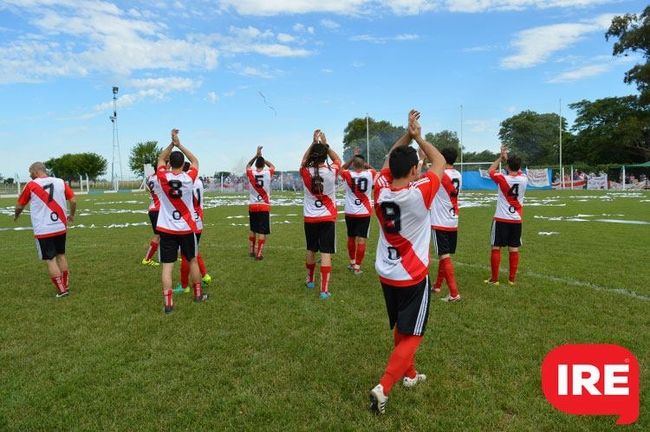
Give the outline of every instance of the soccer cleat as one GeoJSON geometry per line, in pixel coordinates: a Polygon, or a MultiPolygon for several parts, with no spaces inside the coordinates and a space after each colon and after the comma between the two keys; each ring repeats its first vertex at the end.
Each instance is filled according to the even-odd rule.
{"type": "Polygon", "coordinates": [[[173,306],[164,306],[164,313],[167,315],[173,312],[173,306]]]}
{"type": "Polygon", "coordinates": [[[441,291],[441,287],[432,286],[432,292],[436,293],[440,293],[441,291]]]}
{"type": "Polygon", "coordinates": [[[411,388],[415,386],[420,382],[426,381],[427,378],[425,374],[421,374],[416,372],[416,376],[414,378],[404,377],[402,381],[403,386],[409,388],[411,388]]]}
{"type": "Polygon", "coordinates": [[[490,279],[486,279],[488,280],[484,280],[484,283],[489,284],[487,285],[497,286],[499,285],[499,281],[493,281],[490,279]]]}
{"type": "Polygon", "coordinates": [[[147,265],[149,266],[156,267],[160,265],[159,263],[151,259],[150,260],[144,259],[143,258],[142,263],[143,265],[147,265]]]}
{"type": "Polygon", "coordinates": [[[185,288],[184,288],[179,282],[173,290],[174,293],[185,293],[189,292],[189,286],[185,288]]]}
{"type": "Polygon", "coordinates": [[[325,300],[331,297],[331,293],[329,291],[325,291],[320,293],[320,298],[321,300],[325,300]]]}
{"type": "Polygon", "coordinates": [[[261,255],[260,256],[256,256],[255,259],[257,261],[261,261],[265,258],[261,255]]]}
{"type": "Polygon", "coordinates": [[[440,300],[442,301],[451,303],[452,302],[457,302],[461,300],[461,297],[459,293],[458,295],[454,297],[450,295],[448,295],[445,297],[440,300]]]}
{"type": "Polygon", "coordinates": [[[354,272],[354,264],[350,263],[347,267],[348,270],[352,272],[353,270],[354,272]]]}
{"type": "Polygon", "coordinates": [[[194,297],[194,302],[197,303],[203,302],[207,301],[209,296],[208,295],[207,293],[203,293],[202,295],[194,297]]]}
{"type": "Polygon", "coordinates": [[[208,285],[212,282],[212,278],[209,274],[205,274],[207,275],[203,276],[202,281],[203,284],[208,285]]]}
{"type": "Polygon", "coordinates": [[[59,293],[58,292],[55,296],[56,298],[60,298],[67,297],[69,294],[69,290],[66,290],[66,291],[59,293]]]}
{"type": "Polygon", "coordinates": [[[305,283],[306,287],[309,289],[314,289],[315,287],[315,282],[311,281],[311,282],[307,280],[305,283]]]}
{"type": "Polygon", "coordinates": [[[360,268],[356,268],[353,270],[353,274],[355,275],[359,275],[363,274],[363,270],[360,269],[360,268]]]}
{"type": "Polygon", "coordinates": [[[386,405],[388,400],[388,398],[384,393],[383,385],[379,384],[371,390],[369,394],[370,402],[370,409],[377,414],[384,414],[386,405]]]}
{"type": "Polygon", "coordinates": [[[513,286],[517,285],[516,284],[515,281],[509,280],[508,281],[508,285],[513,286]]]}

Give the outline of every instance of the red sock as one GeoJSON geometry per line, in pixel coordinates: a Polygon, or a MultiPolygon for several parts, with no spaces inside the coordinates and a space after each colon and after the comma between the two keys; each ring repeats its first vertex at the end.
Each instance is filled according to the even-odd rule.
{"type": "Polygon", "coordinates": [[[349,259],[352,260],[350,261],[355,260],[356,250],[356,239],[353,237],[348,237],[347,244],[349,259]]]}
{"type": "Polygon", "coordinates": [[[422,340],[422,336],[401,335],[401,340],[392,353],[390,357],[386,368],[380,382],[384,389],[384,394],[388,395],[394,384],[402,378],[411,368],[414,369],[414,357],[418,347],[422,340]]]}
{"type": "Polygon", "coordinates": [[[181,258],[181,278],[180,276],[181,282],[181,286],[186,289],[189,285],[189,279],[190,267],[189,263],[186,258],[183,255],[181,258]]]}
{"type": "Polygon", "coordinates": [[[254,254],[255,252],[255,237],[254,235],[248,237],[249,243],[249,252],[250,254],[254,254]]]}
{"type": "Polygon", "coordinates": [[[361,265],[364,259],[366,250],[366,244],[364,243],[359,243],[357,246],[356,255],[355,262],[356,260],[356,265],[361,265]]]}
{"type": "Polygon", "coordinates": [[[331,270],[333,268],[330,266],[321,266],[320,268],[321,280],[321,286],[320,291],[323,292],[328,292],[328,288],[331,270]]]}
{"type": "Polygon", "coordinates": [[[64,271],[63,270],[62,277],[64,286],[66,290],[69,288],[69,274],[68,270],[64,271]]]}
{"type": "Polygon", "coordinates": [[[150,244],[150,246],[145,257],[145,260],[149,261],[149,259],[150,261],[158,249],[159,243],[157,243],[153,241],[151,241],[150,244]]]}
{"type": "MultiPolygon", "coordinates": [[[[397,347],[404,338],[406,336],[398,332],[397,326],[395,326],[394,329],[393,333],[394,339],[394,347],[397,347]]],[[[407,370],[404,375],[404,376],[408,376],[409,378],[413,378],[415,377],[417,372],[416,372],[413,361],[412,360],[407,370]]]]}
{"type": "Polygon", "coordinates": [[[518,269],[519,259],[519,252],[517,251],[515,252],[510,252],[509,255],[509,279],[512,283],[513,282],[515,281],[516,275],[518,269]]]}
{"type": "Polygon", "coordinates": [[[201,255],[197,255],[197,261],[201,275],[202,277],[206,275],[207,274],[207,270],[203,259],[201,255]]]}
{"type": "Polygon", "coordinates": [[[194,296],[197,297],[201,297],[203,292],[202,291],[202,286],[201,282],[197,282],[193,284],[193,288],[194,296]]]}
{"type": "Polygon", "coordinates": [[[450,257],[448,257],[440,261],[439,265],[444,268],[444,273],[447,284],[449,288],[450,295],[453,297],[457,297],[459,295],[455,278],[453,264],[450,257]]]}
{"type": "Polygon", "coordinates": [[[173,292],[170,288],[170,290],[163,290],[164,301],[164,305],[167,307],[172,307],[173,305],[173,292]]]}
{"type": "Polygon", "coordinates": [[[57,293],[62,293],[66,291],[66,288],[63,281],[63,277],[62,276],[58,276],[56,277],[51,277],[51,280],[57,290],[57,293]]]}
{"type": "Polygon", "coordinates": [[[491,254],[491,281],[496,282],[499,278],[499,270],[501,258],[501,253],[500,249],[492,249],[491,254]]]}
{"type": "Polygon", "coordinates": [[[437,279],[436,280],[433,288],[440,289],[443,281],[445,277],[445,270],[441,259],[439,262],[437,279]]]}
{"type": "Polygon", "coordinates": [[[315,263],[313,264],[306,264],[306,266],[308,273],[307,278],[307,282],[314,282],[315,267],[316,265],[315,263]]]}
{"type": "Polygon", "coordinates": [[[259,257],[260,257],[263,255],[263,251],[265,243],[265,239],[261,239],[258,241],[257,248],[257,252],[256,256],[259,257]]]}

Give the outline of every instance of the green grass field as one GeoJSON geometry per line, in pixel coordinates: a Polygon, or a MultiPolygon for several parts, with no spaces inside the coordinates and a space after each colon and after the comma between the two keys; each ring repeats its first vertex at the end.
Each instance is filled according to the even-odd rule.
{"type": "MultiPolygon", "coordinates": [[[[463,301],[452,305],[439,301],[446,289],[432,301],[427,333],[417,356],[417,368],[430,377],[424,384],[409,390],[397,385],[391,394],[385,417],[376,417],[368,411],[367,393],[379,380],[392,346],[381,289],[373,265],[378,229],[373,221],[364,275],[356,277],[346,271],[345,223],[338,224],[338,247],[331,284],[332,298],[321,302],[316,291],[304,288],[304,245],[301,208],[295,205],[274,206],[273,231],[261,263],[247,257],[247,210],[241,197],[207,196],[206,224],[200,248],[214,280],[208,291],[212,296],[207,304],[193,304],[188,294],[175,296],[176,310],[169,316],[163,315],[159,269],[140,265],[150,237],[145,194],[80,195],[76,227],[68,233],[68,256],[71,268],[71,297],[58,300],[36,252],[31,231],[13,229],[30,225],[28,213],[12,223],[14,200],[0,199],[0,237],[2,244],[2,300],[0,310],[0,430],[22,431],[49,430],[351,430],[586,431],[617,430],[614,417],[579,417],[560,413],[545,401],[540,385],[540,365],[547,352],[563,343],[615,343],[629,348],[641,362],[641,414],[637,423],[623,430],[650,430],[650,264],[650,193],[565,192],[528,193],[518,287],[487,287],[482,282],[489,274],[489,229],[494,206],[493,194],[467,193],[461,217],[456,273],[463,301]],[[645,221],[641,224],[606,222],[597,220],[645,221]]],[[[299,202],[296,195],[275,196],[284,204],[299,202]]]]}

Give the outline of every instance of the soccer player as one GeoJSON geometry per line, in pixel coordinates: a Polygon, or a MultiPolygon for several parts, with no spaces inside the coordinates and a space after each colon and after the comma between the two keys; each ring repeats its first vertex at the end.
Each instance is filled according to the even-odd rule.
{"type": "Polygon", "coordinates": [[[151,202],[148,211],[149,219],[150,219],[154,235],[150,240],[150,246],[145,256],[142,261],[142,265],[159,266],[159,263],[152,259],[158,249],[160,241],[159,231],[157,229],[157,221],[160,209],[160,201],[154,189],[156,175],[152,174],[146,178],[146,185],[151,197],[151,202]]]}
{"type": "Polygon", "coordinates": [[[377,248],[375,266],[380,278],[388,313],[390,329],[394,329],[394,348],[384,373],[379,382],[370,392],[371,409],[378,414],[384,414],[389,394],[394,384],[400,380],[407,387],[412,387],[425,380],[426,376],[416,371],[414,361],[415,353],[422,339],[428,319],[430,286],[428,276],[430,239],[430,209],[439,186],[446,161],[435,147],[423,139],[419,122],[420,113],[413,109],[409,114],[408,132],[398,139],[392,148],[377,179],[374,192],[375,211],[380,225],[380,236],[377,248]],[[421,178],[418,169],[418,156],[416,150],[409,146],[413,138],[432,163],[430,168],[421,178]]]}
{"type": "Polygon", "coordinates": [[[488,171],[491,178],[498,186],[497,203],[491,231],[491,277],[483,282],[492,285],[499,285],[499,270],[501,258],[501,247],[509,247],[509,275],[508,284],[514,286],[519,262],[519,250],[521,243],[523,209],[524,197],[528,181],[527,176],[520,171],[521,165],[521,158],[515,155],[508,155],[506,148],[502,146],[500,156],[491,166],[488,171]],[[504,175],[497,171],[501,162],[506,163],[508,174],[504,175]]]}
{"type": "Polygon", "coordinates": [[[69,293],[69,271],[68,264],[65,254],[67,226],[73,221],[76,210],[76,202],[73,190],[61,179],[49,176],[43,163],[35,162],[29,168],[29,174],[32,180],[24,188],[16,203],[14,222],[18,219],[27,204],[31,202],[31,220],[38,253],[40,258],[46,262],[50,278],[56,289],[56,298],[66,297],[69,293]],[[70,213],[68,216],[66,201],[70,202],[70,213]]]}
{"type": "MultiPolygon", "coordinates": [[[[197,247],[200,242],[202,231],[204,224],[203,205],[204,187],[203,182],[200,177],[197,177],[194,183],[193,190],[193,217],[196,222],[198,231],[196,234],[197,242],[197,247]]],[[[189,263],[181,253],[181,280],[174,292],[190,293],[189,282],[189,278],[190,268],[189,263]]],[[[197,262],[202,279],[202,284],[209,285],[213,278],[208,274],[202,254],[197,251],[197,262]]],[[[188,172],[190,168],[191,164],[186,161],[183,167],[183,172],[188,172]]]]}
{"type": "Polygon", "coordinates": [[[325,134],[318,128],[314,131],[312,143],[305,153],[301,163],[300,173],[304,184],[304,226],[307,250],[306,257],[306,266],[307,272],[306,285],[309,289],[315,287],[314,278],[316,262],[316,253],[320,252],[321,256],[320,277],[320,298],[324,300],[330,298],[329,286],[330,276],[332,268],[331,255],[335,253],[337,208],[335,195],[336,187],[336,178],[341,165],[341,160],[334,150],[329,147],[325,134]],[[328,156],[333,163],[327,165],[328,156]]]}
{"type": "Polygon", "coordinates": [[[442,281],[446,279],[450,294],[443,299],[448,302],[453,302],[461,300],[454,273],[454,268],[450,257],[456,252],[459,210],[458,203],[458,197],[462,184],[462,176],[453,166],[457,157],[457,150],[453,148],[445,148],[440,151],[446,161],[446,165],[441,182],[441,186],[438,190],[431,211],[431,222],[435,249],[439,259],[438,275],[433,287],[433,292],[440,293],[442,281]]]}
{"type": "Polygon", "coordinates": [[[246,171],[249,184],[249,222],[250,226],[249,237],[249,256],[254,258],[259,261],[263,259],[263,252],[266,240],[266,236],[270,234],[270,206],[271,184],[272,179],[275,172],[275,166],[269,161],[262,156],[262,146],[258,146],[255,156],[248,162],[246,171]]]}
{"type": "Polygon", "coordinates": [[[167,314],[173,312],[172,276],[174,264],[177,260],[179,247],[183,256],[190,262],[190,278],[193,286],[195,302],[202,302],[208,299],[208,295],[203,293],[200,273],[196,257],[198,252],[198,245],[196,235],[199,231],[194,214],[193,195],[194,183],[198,175],[198,159],[186,148],[180,142],[177,129],[172,129],[172,142],[163,150],[158,159],[155,188],[160,200],[160,211],[157,223],[157,228],[160,233],[160,258],[162,265],[162,281],[164,301],[164,310],[167,314]],[[182,171],[186,155],[192,165],[187,172],[182,171]],[[169,160],[170,169],[167,168],[167,160],[169,160]],[[172,151],[176,147],[179,151],[172,151]]]}
{"type": "Polygon", "coordinates": [[[350,264],[347,268],[357,275],[362,273],[361,267],[366,251],[366,242],[368,235],[372,211],[371,198],[376,171],[369,166],[356,148],[355,155],[343,165],[340,174],[341,178],[345,181],[345,218],[348,238],[347,243],[350,264]]]}

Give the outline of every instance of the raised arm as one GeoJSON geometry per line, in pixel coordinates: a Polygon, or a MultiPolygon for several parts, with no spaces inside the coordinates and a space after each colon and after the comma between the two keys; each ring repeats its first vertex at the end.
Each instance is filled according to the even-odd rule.
{"type": "MultiPolygon", "coordinates": [[[[341,169],[344,170],[348,170],[350,166],[354,160],[360,153],[359,149],[360,148],[356,147],[351,158],[341,166],[341,169]]],[[[363,165],[368,165],[367,163],[363,165]]]]}
{"type": "Polygon", "coordinates": [[[198,170],[199,168],[199,162],[195,155],[191,151],[181,144],[178,134],[179,130],[175,128],[172,132],[172,141],[175,146],[189,159],[191,166],[198,170]]]}
{"type": "Polygon", "coordinates": [[[261,156],[261,154],[262,146],[258,146],[256,152],[255,156],[249,161],[247,165],[247,169],[252,167],[253,164],[257,158],[261,156]]]}
{"type": "Polygon", "coordinates": [[[161,166],[165,166],[167,162],[169,159],[171,153],[174,146],[174,143],[172,142],[160,153],[157,164],[157,168],[160,168],[161,166]]]}
{"type": "Polygon", "coordinates": [[[414,112],[417,114],[409,114],[409,132],[413,137],[420,148],[427,158],[431,163],[430,171],[437,175],[439,179],[442,179],[446,162],[441,153],[430,143],[423,138],[421,132],[421,127],[419,123],[419,112],[414,112]]]}
{"type": "Polygon", "coordinates": [[[493,172],[497,170],[498,169],[501,162],[507,160],[507,152],[506,148],[502,144],[500,152],[500,155],[493,163],[489,168],[488,172],[493,172]]]}
{"type": "Polygon", "coordinates": [[[274,171],[277,169],[275,167],[274,164],[269,161],[265,159],[265,165],[270,169],[274,171]]]}

